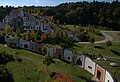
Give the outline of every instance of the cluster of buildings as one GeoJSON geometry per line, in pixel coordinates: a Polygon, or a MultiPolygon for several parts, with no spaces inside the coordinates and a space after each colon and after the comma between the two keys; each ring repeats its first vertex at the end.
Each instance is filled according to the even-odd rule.
{"type": "Polygon", "coordinates": [[[106,70],[101,67],[89,58],[89,57],[82,55],[74,53],[70,50],[56,47],[52,45],[44,44],[43,43],[41,44],[34,42],[31,40],[32,41],[27,41],[21,38],[12,38],[8,36],[5,36],[5,42],[6,42],[8,46],[18,48],[20,48],[32,51],[37,53],[41,53],[42,52],[42,48],[45,47],[46,49],[46,53],[52,57],[58,59],[63,60],[69,62],[70,62],[70,58],[73,57],[75,58],[74,64],[75,64],[86,70],[92,74],[93,76],[94,74],[95,79],[96,77],[98,81],[103,82],[116,82],[110,73],[106,70]]]}
{"type": "Polygon", "coordinates": [[[47,20],[47,17],[44,17],[40,16],[39,18],[31,15],[25,12],[16,10],[13,10],[4,18],[2,23],[0,23],[0,26],[1,28],[5,26],[5,25],[9,25],[12,26],[13,29],[20,28],[22,30],[26,30],[24,31],[31,30],[37,30],[43,32],[47,32],[51,30],[51,26],[44,21],[47,20]]]}
{"type": "MultiPolygon", "coordinates": [[[[101,67],[89,58],[89,57],[82,55],[74,53],[70,50],[56,47],[52,45],[48,45],[43,43],[40,43],[40,44],[31,40],[32,41],[27,41],[21,38],[14,38],[9,36],[5,36],[5,42],[6,42],[8,46],[15,48],[20,48],[32,51],[37,53],[41,53],[42,52],[42,48],[45,47],[46,49],[46,53],[52,57],[58,59],[63,60],[69,62],[70,62],[70,58],[73,57],[75,58],[74,64],[78,65],[82,68],[86,70],[92,74],[93,75],[99,80],[97,81],[104,82],[115,82],[115,81],[111,74],[106,70],[101,67]]],[[[2,23],[0,23],[1,26],[7,25],[7,24],[11,25],[14,29],[19,28],[21,28],[21,30],[26,30],[24,31],[31,30],[37,30],[43,32],[49,32],[51,29],[50,25],[46,23],[42,22],[47,19],[45,18],[47,17],[40,17],[39,19],[29,14],[22,11],[18,11],[14,10],[12,11],[11,11],[9,15],[8,15],[4,18],[2,23]]],[[[74,37],[71,35],[67,36],[70,37],[74,37]]]]}

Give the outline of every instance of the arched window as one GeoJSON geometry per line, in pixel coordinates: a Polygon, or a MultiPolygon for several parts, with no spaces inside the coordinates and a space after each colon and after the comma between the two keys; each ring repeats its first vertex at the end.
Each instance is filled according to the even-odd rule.
{"type": "Polygon", "coordinates": [[[28,45],[26,44],[25,43],[24,48],[28,48],[28,45]]]}
{"type": "Polygon", "coordinates": [[[82,65],[82,60],[81,62],[80,57],[76,62],[76,64],[80,65],[81,67],[82,65]]]}

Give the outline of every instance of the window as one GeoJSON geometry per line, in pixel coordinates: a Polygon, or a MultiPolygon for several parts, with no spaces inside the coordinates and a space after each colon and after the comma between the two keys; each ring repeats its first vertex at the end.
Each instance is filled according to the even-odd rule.
{"type": "Polygon", "coordinates": [[[81,67],[82,65],[82,60],[81,62],[80,57],[76,62],[76,64],[80,65],[81,67]]]}
{"type": "MultiPolygon", "coordinates": [[[[100,81],[101,75],[101,73],[98,69],[97,73],[97,77],[100,81]]],[[[108,80],[108,82],[109,82],[109,81],[108,80]]]]}
{"type": "Polygon", "coordinates": [[[87,67],[90,69],[92,69],[92,67],[90,66],[87,67]]]}
{"type": "Polygon", "coordinates": [[[28,48],[28,45],[26,44],[25,43],[24,48],[28,48]]]}
{"type": "Polygon", "coordinates": [[[67,58],[70,60],[70,57],[67,58]]]}

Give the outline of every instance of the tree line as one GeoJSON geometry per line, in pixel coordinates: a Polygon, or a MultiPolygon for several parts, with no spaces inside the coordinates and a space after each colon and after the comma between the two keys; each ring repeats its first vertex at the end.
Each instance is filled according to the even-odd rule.
{"type": "MultiPolygon", "coordinates": [[[[92,25],[105,27],[115,30],[120,30],[120,2],[117,0],[110,3],[111,2],[100,2],[96,1],[90,2],[82,1],[84,2],[68,3],[63,3],[59,5],[55,6],[31,6],[17,7],[17,9],[21,9],[25,11],[26,12],[37,15],[38,16],[44,15],[45,16],[53,16],[54,20],[55,23],[57,24],[59,20],[60,25],[61,24],[73,24],[77,25],[81,24],[83,26],[90,25],[88,24],[92,25]]],[[[0,7],[0,12],[8,12],[9,9],[10,11],[12,7],[3,8],[0,7]]],[[[5,15],[1,14],[0,15],[4,15],[1,17],[4,18],[2,17],[5,15]]]]}

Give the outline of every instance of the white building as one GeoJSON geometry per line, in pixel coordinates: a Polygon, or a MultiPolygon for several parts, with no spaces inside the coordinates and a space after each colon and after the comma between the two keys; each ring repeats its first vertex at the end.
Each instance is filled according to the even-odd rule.
{"type": "Polygon", "coordinates": [[[105,77],[105,81],[103,82],[115,82],[112,77],[110,73],[107,71],[106,72],[105,77]]]}
{"type": "Polygon", "coordinates": [[[21,48],[30,50],[30,42],[22,39],[23,38],[19,39],[19,47],[21,48]]]}
{"type": "Polygon", "coordinates": [[[96,65],[90,58],[86,57],[85,60],[85,67],[84,68],[89,72],[94,75],[95,73],[95,65],[96,65]]]}

